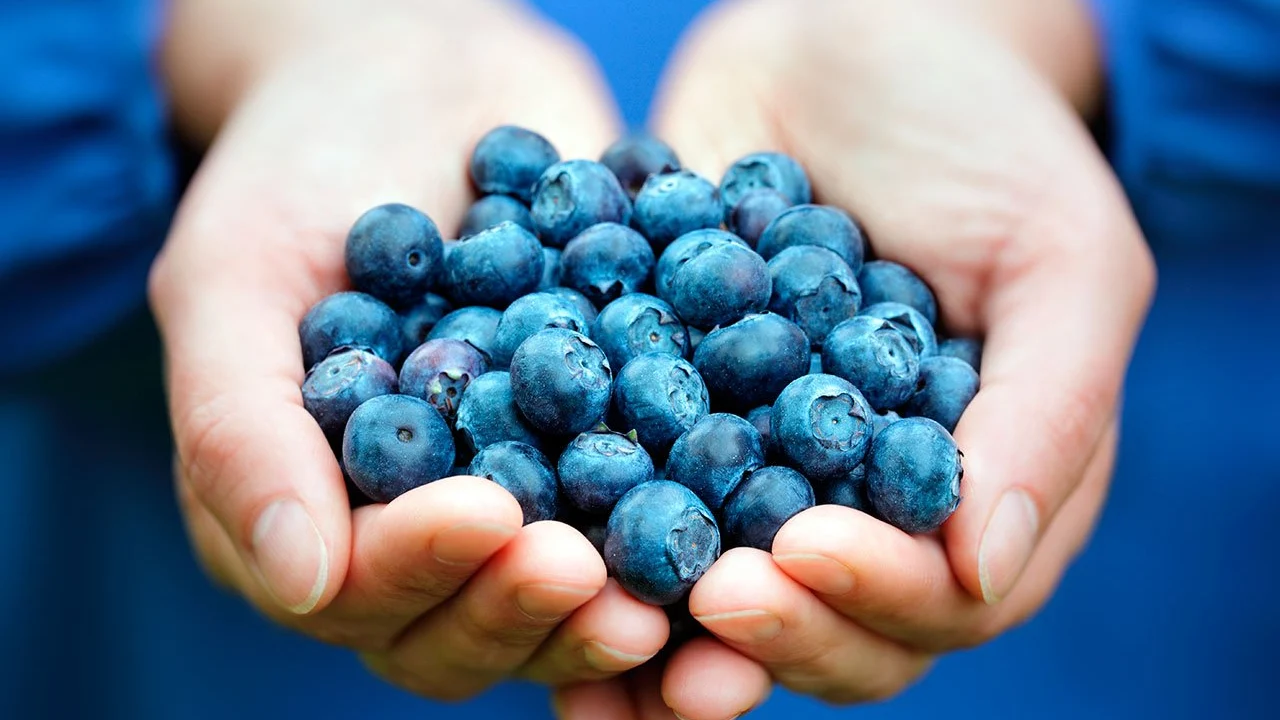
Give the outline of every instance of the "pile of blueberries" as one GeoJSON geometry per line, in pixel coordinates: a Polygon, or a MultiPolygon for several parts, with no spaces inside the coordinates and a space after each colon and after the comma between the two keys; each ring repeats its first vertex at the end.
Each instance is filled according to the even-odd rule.
{"type": "Polygon", "coordinates": [[[599,161],[563,160],[547,139],[526,129],[503,125],[480,139],[469,164],[479,199],[466,213],[456,241],[446,241],[427,214],[401,203],[375,207],[356,220],[345,242],[345,264],[353,290],[331,294],[312,307],[301,322],[305,406],[332,442],[353,498],[384,503],[413,488],[456,473],[488,478],[513,493],[528,523],[556,519],[578,527],[600,550],[610,573],[631,594],[649,604],[674,606],[726,547],[770,548],[777,530],[794,515],[821,502],[857,508],[912,534],[932,532],[948,518],[960,500],[961,456],[951,433],[977,390],[981,344],[961,337],[938,341],[936,298],[914,271],[888,260],[871,260],[864,230],[845,210],[812,203],[811,185],[801,165],[783,153],[763,152],[742,158],[715,184],[683,168],[671,147],[643,133],[618,140],[599,161]]]}

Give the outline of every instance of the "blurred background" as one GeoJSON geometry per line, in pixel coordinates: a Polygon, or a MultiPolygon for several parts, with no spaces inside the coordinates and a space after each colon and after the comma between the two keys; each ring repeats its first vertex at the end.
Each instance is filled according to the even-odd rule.
{"type": "MultiPolygon", "coordinates": [[[[1276,717],[1272,689],[1279,675],[1280,616],[1272,610],[1280,584],[1280,441],[1274,416],[1280,405],[1280,330],[1280,3],[1273,0],[1100,2],[1112,100],[1101,132],[1155,250],[1161,275],[1158,297],[1128,376],[1121,450],[1112,494],[1093,540],[1042,613],[1031,622],[983,648],[946,657],[920,684],[892,703],[848,711],[789,697],[785,706],[810,718],[1027,717],[1276,717]]],[[[43,49],[89,51],[100,33],[124,42],[149,43],[157,30],[139,19],[133,3],[50,2],[34,9],[0,8],[0,280],[0,474],[6,490],[0,518],[0,646],[7,650],[0,675],[0,717],[192,718],[334,716],[432,717],[433,707],[374,681],[348,653],[304,640],[257,619],[240,600],[213,590],[191,559],[169,489],[169,450],[155,334],[140,309],[146,267],[163,235],[170,200],[153,177],[126,178],[151,204],[120,237],[148,238],[127,247],[28,247],[39,223],[59,221],[66,198],[43,198],[33,180],[67,162],[101,163],[102,171],[74,197],[109,214],[122,180],[110,172],[112,157],[59,141],[68,134],[102,130],[73,104],[96,99],[52,93],[38,109],[25,106],[18,75],[40,60],[38,44],[59,11],[57,38],[43,49]],[[25,299],[52,290],[58,307],[38,317],[25,299]],[[58,347],[76,326],[97,339],[87,347],[58,347]],[[57,357],[27,368],[29,357],[57,357]]],[[[704,1],[652,0],[643,3],[542,0],[536,3],[596,51],[630,124],[640,127],[667,54],[704,1]]],[[[489,694],[467,711],[473,717],[551,717],[542,689],[521,687],[489,694]]],[[[156,154],[161,169],[173,157],[160,132],[131,144],[130,152],[156,154]]],[[[129,99],[131,116],[164,121],[158,99],[144,93],[129,99]]]]}

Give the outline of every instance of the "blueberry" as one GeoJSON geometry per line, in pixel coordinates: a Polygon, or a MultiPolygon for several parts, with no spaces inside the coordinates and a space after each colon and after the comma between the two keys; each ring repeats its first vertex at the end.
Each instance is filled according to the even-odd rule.
{"type": "Polygon", "coordinates": [[[531,232],[536,231],[531,215],[526,205],[516,198],[504,195],[487,195],[474,202],[469,208],[464,216],[459,232],[459,237],[467,237],[505,222],[512,222],[531,232]]]}
{"type": "Polygon", "coordinates": [[[648,280],[654,268],[655,258],[649,243],[637,231],[619,224],[610,222],[593,225],[572,239],[565,247],[561,258],[562,284],[579,291],[598,307],[602,306],[621,296],[638,291],[648,280]]]}
{"type": "Polygon", "coordinates": [[[811,352],[810,355],[809,369],[807,374],[820,374],[824,372],[822,362],[822,354],[819,352],[811,352]]]}
{"type": "Polygon", "coordinates": [[[371,209],[358,218],[350,230],[345,244],[345,262],[348,275],[355,289],[372,295],[395,307],[406,307],[414,303],[435,286],[443,267],[443,252],[441,236],[434,222],[419,210],[402,204],[386,204],[371,209]]]}
{"type": "Polygon", "coordinates": [[[689,489],[670,481],[651,481],[635,487],[620,499],[611,513],[607,524],[604,551],[605,564],[609,572],[627,592],[643,602],[653,605],[669,605],[681,599],[720,555],[720,533],[711,512],[689,489]]]}
{"type": "Polygon", "coordinates": [[[650,175],[673,172],[681,169],[681,164],[675,152],[666,143],[651,135],[644,133],[636,133],[621,138],[606,149],[600,160],[617,178],[630,197],[634,199],[650,175]]]}
{"type": "Polygon", "coordinates": [[[417,348],[406,359],[399,373],[399,389],[401,393],[417,397],[430,403],[452,427],[455,423],[458,404],[471,382],[486,372],[486,360],[476,348],[463,340],[453,339],[437,339],[428,341],[417,348]]]}
{"type": "Polygon", "coordinates": [[[723,413],[717,413],[705,416],[674,442],[666,467],[667,477],[690,488],[712,509],[718,511],[746,474],[763,466],[765,461],[761,435],[753,425],[741,417],[723,413]]]}
{"type": "Polygon", "coordinates": [[[516,349],[521,343],[536,332],[549,328],[562,328],[585,334],[589,327],[581,311],[573,301],[561,295],[545,292],[536,292],[517,299],[503,312],[496,330],[493,349],[493,364],[495,368],[507,368],[516,349]]]}
{"type": "Polygon", "coordinates": [[[897,407],[907,400],[914,391],[921,365],[919,356],[907,337],[886,319],[862,315],[847,320],[836,327],[829,336],[823,351],[822,365],[827,373],[844,378],[859,388],[873,409],[881,411],[897,407]]]}
{"type": "Polygon", "coordinates": [[[819,205],[797,205],[780,214],[762,233],[757,249],[764,258],[770,259],[789,247],[809,245],[824,247],[834,252],[844,260],[855,275],[863,264],[865,249],[865,239],[863,231],[846,212],[834,207],[819,205]]]}
{"type": "Polygon", "coordinates": [[[789,383],[807,373],[810,363],[809,340],[796,324],[776,314],[768,313],[748,316],[734,324],[714,330],[707,335],[693,356],[693,362],[706,384],[714,404],[720,409],[743,412],[751,408],[772,402],[789,383]]]}
{"type": "Polygon", "coordinates": [[[973,369],[980,371],[981,365],[983,346],[981,341],[973,338],[951,338],[939,343],[938,354],[943,356],[954,357],[962,360],[969,364],[973,369]]]}
{"type": "Polygon", "coordinates": [[[566,329],[555,328],[540,331],[526,339],[515,351],[511,365],[511,380],[517,404],[532,426],[545,433],[568,436],[576,435],[594,427],[604,416],[609,406],[612,378],[610,366],[604,352],[586,336],[566,329]]]}
{"type": "Polygon", "coordinates": [[[818,489],[818,499],[821,504],[846,506],[870,514],[874,514],[867,496],[867,471],[865,462],[858,465],[849,472],[829,480],[818,489]]]}
{"type": "Polygon", "coordinates": [[[307,373],[301,388],[304,407],[317,422],[334,448],[340,448],[342,435],[348,419],[357,407],[367,400],[377,396],[395,393],[398,389],[395,369],[383,359],[365,350],[351,349],[330,355],[318,363],[307,373]]]}
{"type": "Polygon", "coordinates": [[[895,411],[892,410],[881,413],[876,413],[872,418],[872,424],[873,438],[891,424],[903,418],[895,411]]]}
{"type": "Polygon", "coordinates": [[[868,458],[867,487],[869,499],[878,516],[905,532],[919,534],[932,532],[942,525],[959,503],[963,473],[961,455],[952,437],[940,424],[926,418],[906,418],[891,425],[879,434],[872,443],[868,458]]]}
{"type": "Polygon", "coordinates": [[[538,180],[534,190],[532,216],[544,243],[559,248],[592,225],[607,222],[629,225],[632,213],[631,201],[611,171],[599,163],[587,160],[570,160],[550,166],[538,180]]]}
{"type": "Polygon", "coordinates": [[[937,323],[937,306],[933,292],[921,278],[905,266],[891,261],[875,260],[864,264],[858,275],[858,282],[862,289],[864,304],[869,305],[885,302],[898,302],[915,308],[932,324],[937,323]]]}
{"type": "Polygon", "coordinates": [[[532,199],[532,188],[546,169],[560,160],[559,154],[552,144],[539,134],[523,128],[511,126],[500,126],[490,131],[477,143],[470,161],[470,174],[475,187],[483,194],[511,195],[527,203],[532,199]]]}
{"type": "Polygon", "coordinates": [[[856,314],[861,305],[862,295],[858,282],[848,265],[835,253],[825,248],[811,245],[787,247],[767,262],[773,286],[769,309],[797,323],[810,339],[815,347],[821,347],[832,328],[856,314]]]}
{"type": "Polygon", "coordinates": [[[556,475],[545,455],[533,446],[518,441],[504,441],[492,444],[479,451],[471,463],[466,474],[491,480],[510,492],[522,507],[524,524],[553,519],[558,515],[559,493],[556,475]]]}
{"type": "Polygon", "coordinates": [[[848,473],[865,457],[872,436],[871,418],[873,413],[861,393],[849,382],[832,374],[806,375],[786,387],[773,405],[772,426],[776,445],[792,466],[801,471],[817,485],[848,473]]]}
{"type": "Polygon", "coordinates": [[[721,513],[723,533],[726,544],[755,548],[767,552],[771,551],[774,538],[783,525],[794,516],[815,505],[814,488],[804,476],[791,468],[776,466],[766,466],[752,472],[743,480],[729,497],[721,513]]]}
{"type": "Polygon", "coordinates": [[[502,315],[500,311],[487,307],[473,306],[459,309],[444,316],[428,334],[428,340],[451,338],[466,341],[482,353],[488,362],[492,360],[497,326],[502,315]]]}
{"type": "Polygon", "coordinates": [[[773,454],[773,445],[771,420],[772,408],[767,404],[748,411],[744,418],[754,426],[761,435],[762,445],[767,457],[773,454]]]}
{"type": "Polygon", "coordinates": [[[598,315],[597,309],[587,297],[576,290],[566,287],[555,287],[546,291],[560,296],[569,300],[577,307],[589,324],[594,323],[598,315]]]}
{"type": "Polygon", "coordinates": [[[542,247],[530,232],[512,222],[505,222],[458,241],[448,253],[447,270],[447,291],[458,306],[483,305],[502,309],[519,297],[535,290],[541,280],[543,269],[542,247]]]}
{"type": "Polygon", "coordinates": [[[381,395],[367,400],[352,413],[345,430],[343,444],[343,465],[353,483],[368,497],[377,502],[389,502],[405,492],[443,477],[452,469],[455,456],[455,445],[447,425],[436,409],[423,400],[407,395],[381,395]]]}
{"type": "Polygon", "coordinates": [[[657,295],[668,302],[672,299],[671,284],[677,270],[694,257],[711,248],[725,243],[735,243],[747,247],[746,242],[737,236],[725,231],[712,229],[695,230],[683,235],[665,249],[658,261],[655,271],[655,286],[657,295]]]}
{"type": "Polygon", "coordinates": [[[634,433],[626,435],[603,429],[599,429],[579,434],[561,454],[557,466],[564,493],[578,508],[588,513],[608,513],[623,495],[638,485],[654,479],[654,465],[649,455],[639,443],[634,433]]]}
{"type": "Polygon", "coordinates": [[[932,356],[920,362],[919,376],[914,393],[907,402],[904,409],[908,415],[926,417],[937,422],[950,432],[954,432],[963,413],[979,390],[979,374],[966,362],[957,358],[942,356],[932,356]]]}
{"type": "Polygon", "coordinates": [[[698,229],[719,228],[724,214],[717,187],[705,178],[686,170],[650,176],[636,197],[632,223],[653,245],[656,250],[660,250],[682,235],[698,229]]]}
{"type": "Polygon", "coordinates": [[[757,244],[766,227],[777,217],[793,205],[791,201],[779,191],[769,188],[764,188],[746,192],[727,213],[727,227],[754,248],[757,244]]]}
{"type": "Polygon", "coordinates": [[[561,263],[562,252],[559,248],[543,247],[543,272],[537,288],[540,291],[547,291],[560,286],[562,274],[561,263]]]}
{"type": "Polygon", "coordinates": [[[403,339],[402,348],[407,354],[427,340],[430,332],[440,320],[454,309],[447,299],[439,295],[427,292],[420,301],[400,314],[403,339]]]}
{"type": "Polygon", "coordinates": [[[475,453],[492,444],[505,441],[518,441],[541,449],[543,445],[541,438],[519,412],[515,401],[509,372],[500,371],[486,373],[472,380],[458,405],[456,425],[459,441],[463,449],[471,453],[475,453]]]}
{"type": "Polygon", "coordinates": [[[771,189],[779,191],[793,204],[804,204],[812,201],[811,185],[805,172],[798,162],[785,154],[774,152],[762,152],[745,156],[733,164],[726,172],[719,186],[725,208],[733,208],[746,193],[760,189],[771,189]]]}
{"type": "Polygon", "coordinates": [[[606,354],[613,368],[622,368],[635,357],[648,352],[663,352],[684,358],[688,353],[688,333],[670,305],[656,297],[640,292],[622,296],[602,309],[592,327],[590,335],[606,354]]]}
{"type": "Polygon", "coordinates": [[[747,247],[732,242],[709,248],[691,258],[676,270],[672,279],[670,302],[682,320],[691,325],[705,329],[732,323],[749,314],[763,312],[767,307],[771,294],[771,282],[767,266],[763,258],[747,247]]]}
{"type": "Polygon", "coordinates": [[[709,414],[708,391],[700,375],[688,361],[667,353],[654,352],[637,356],[621,368],[614,385],[614,405],[623,430],[635,430],[642,445],[654,456],[664,456],[675,440],[709,414]]]}
{"type": "Polygon", "coordinates": [[[314,305],[301,320],[299,330],[304,366],[309,369],[336,349],[359,348],[368,350],[390,363],[399,361],[402,350],[402,330],[399,316],[387,305],[369,294],[350,292],[341,292],[325,297],[314,305]]]}
{"type": "Polygon", "coordinates": [[[922,360],[937,353],[937,341],[935,331],[931,323],[917,310],[901,303],[885,302],[864,306],[859,315],[885,319],[903,334],[922,360]]]}

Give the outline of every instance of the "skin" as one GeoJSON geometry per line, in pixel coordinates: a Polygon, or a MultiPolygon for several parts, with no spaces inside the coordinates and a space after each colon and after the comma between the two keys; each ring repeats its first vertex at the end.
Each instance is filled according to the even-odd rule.
{"type": "Polygon", "coordinates": [[[696,171],[715,178],[738,156],[769,147],[792,153],[808,168],[820,201],[846,207],[864,222],[880,255],[917,269],[937,293],[944,324],[955,332],[987,337],[981,389],[955,432],[965,456],[964,502],[939,533],[915,538],[847,507],[816,507],[793,518],[777,535],[771,554],[741,548],[724,554],[692,590],[689,609],[718,638],[685,646],[661,667],[621,679],[562,689],[556,698],[563,718],[720,720],[746,712],[764,702],[773,683],[838,704],[891,698],[922,675],[938,654],[983,643],[1031,617],[1052,594],[1064,571],[1090,535],[1108,487],[1116,445],[1116,416],[1123,374],[1154,289],[1154,265],[1120,188],[1082,122],[1098,103],[1099,64],[1091,20],[1080,0],[901,0],[895,3],[744,0],[714,7],[691,32],[667,74],[655,118],[656,129],[696,171]]]}
{"type": "Polygon", "coordinates": [[[344,287],[343,242],[350,224],[367,208],[394,200],[420,207],[451,234],[472,200],[466,172],[469,152],[483,131],[509,121],[541,131],[569,156],[596,157],[621,129],[596,70],[580,48],[514,3],[476,0],[467,3],[333,0],[186,0],[174,3],[164,65],[178,119],[191,138],[210,146],[150,278],[150,299],[165,341],[168,395],[176,449],[176,490],[192,543],[210,575],[239,593],[279,624],[359,652],[372,671],[401,687],[431,698],[464,699],[512,675],[553,683],[605,678],[635,667],[660,649],[669,632],[663,611],[642,605],[606,581],[604,563],[585,537],[567,526],[548,521],[521,527],[520,507],[508,493],[489,481],[470,477],[446,478],[383,504],[350,511],[338,465],[301,401],[302,364],[296,324],[313,302],[344,287]]]}
{"type": "Polygon", "coordinates": [[[1119,385],[1154,285],[1154,268],[1119,187],[1078,119],[1097,103],[1098,61],[1088,17],[1077,0],[903,0],[895,3],[741,0],[713,9],[692,32],[668,74],[654,125],[696,172],[715,178],[738,156],[769,147],[793,153],[809,170],[820,200],[846,207],[862,219],[882,255],[918,269],[937,292],[943,318],[953,331],[987,338],[983,387],[955,433],[966,454],[965,503],[937,536],[913,538],[847,508],[817,507],[790,520],[775,540],[773,557],[753,549],[727,552],[694,589],[690,609],[717,636],[689,643],[665,663],[612,679],[654,655],[668,636],[665,617],[608,583],[599,557],[580,533],[552,521],[521,527],[518,503],[491,482],[452,477],[351,513],[336,462],[301,402],[296,323],[312,302],[343,287],[342,238],[360,212],[385,201],[414,203],[445,228],[455,228],[470,201],[465,161],[480,133],[508,121],[546,134],[567,157],[596,157],[620,129],[597,73],[578,47],[507,2],[182,0],[173,4],[164,64],[177,118],[192,138],[212,144],[151,275],[150,298],[165,341],[178,496],[192,542],[209,573],[284,626],[357,650],[379,676],[429,698],[462,699],[512,675],[566,687],[555,696],[559,714],[572,718],[729,718],[761,704],[775,682],[838,703],[891,697],[921,674],[938,653],[984,642],[1035,613],[1091,531],[1111,476],[1119,385]],[[1026,513],[1005,532],[988,531],[1007,490],[1026,513]]]}

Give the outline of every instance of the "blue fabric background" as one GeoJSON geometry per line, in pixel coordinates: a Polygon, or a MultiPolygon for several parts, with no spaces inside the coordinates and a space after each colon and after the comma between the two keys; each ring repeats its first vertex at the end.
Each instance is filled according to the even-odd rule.
{"type": "MultiPolygon", "coordinates": [[[[1280,628],[1271,600],[1280,589],[1274,550],[1280,546],[1280,454],[1273,430],[1280,380],[1270,368],[1280,346],[1274,311],[1280,307],[1280,203],[1278,95],[1280,13],[1270,0],[1171,0],[1161,3],[1106,3],[1107,43],[1115,78],[1115,157],[1159,255],[1162,288],[1129,375],[1123,445],[1112,497],[1093,541],[1038,619],[981,649],[946,657],[920,685],[892,704],[842,711],[779,692],[757,717],[1013,717],[1270,717],[1280,628]]],[[[347,653],[296,637],[255,617],[241,601],[213,589],[192,563],[170,493],[167,443],[154,335],[145,317],[138,316],[68,359],[0,379],[0,472],[9,495],[0,508],[0,646],[8,650],[0,682],[0,717],[192,718],[393,717],[550,718],[544,690],[523,685],[505,686],[466,706],[442,707],[409,697],[370,678],[347,653]]],[[[0,62],[46,79],[24,88],[19,74],[0,77],[0,303],[5,356],[53,349],[74,327],[86,335],[140,304],[146,260],[159,235],[144,226],[166,204],[169,167],[159,132],[160,104],[147,89],[145,42],[153,22],[141,3],[80,1],[4,7],[0,31],[0,62]],[[95,260],[76,274],[62,270],[67,257],[95,260]],[[66,49],[97,55],[87,64],[72,63],[66,49]],[[28,53],[22,43],[55,43],[28,53]]],[[[540,4],[597,50],[631,122],[639,124],[666,51],[700,3],[677,0],[638,3],[545,0],[540,4]]]]}

